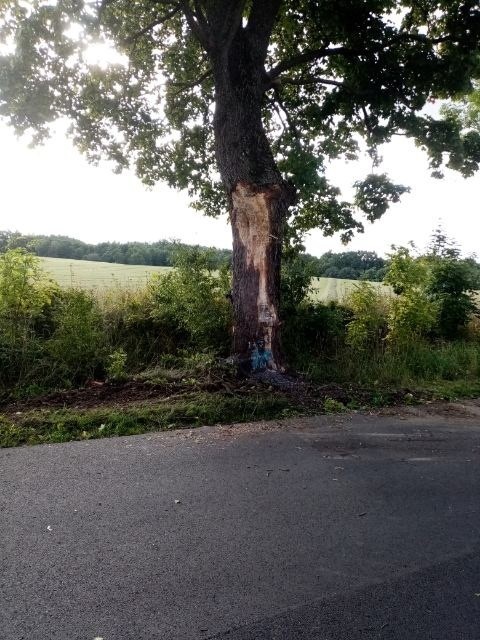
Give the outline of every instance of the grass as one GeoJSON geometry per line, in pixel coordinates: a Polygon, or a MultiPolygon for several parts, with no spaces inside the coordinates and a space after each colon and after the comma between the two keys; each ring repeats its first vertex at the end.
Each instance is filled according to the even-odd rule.
{"type": "Polygon", "coordinates": [[[228,393],[213,393],[199,392],[183,395],[175,399],[170,398],[153,404],[134,404],[125,407],[113,406],[84,409],[37,409],[6,415],[0,413],[0,448],[55,443],[140,434],[212,425],[289,418],[320,413],[335,414],[359,409],[366,410],[401,404],[419,404],[426,401],[439,400],[449,401],[480,396],[480,380],[440,381],[417,385],[415,392],[396,392],[392,389],[365,389],[345,388],[345,403],[327,395],[315,405],[307,405],[291,396],[269,390],[240,395],[228,393]]]}
{"type": "MultiPolygon", "coordinates": [[[[152,274],[161,273],[168,273],[173,267],[138,265],[129,265],[92,261],[41,257],[41,264],[47,273],[62,287],[69,287],[73,286],[88,289],[106,290],[116,288],[139,289],[145,285],[152,274]]],[[[309,296],[312,301],[326,303],[333,301],[342,303],[345,299],[360,282],[355,280],[319,277],[313,277],[312,282],[312,288],[309,296]]],[[[390,287],[378,282],[369,282],[372,286],[380,288],[388,295],[392,294],[390,287]]],[[[478,297],[480,303],[480,293],[478,297]]]]}
{"type": "Polygon", "coordinates": [[[170,271],[172,267],[160,267],[141,265],[128,265],[103,262],[54,258],[41,258],[41,265],[50,276],[54,280],[62,287],[68,287],[73,286],[88,289],[108,289],[116,287],[134,289],[140,288],[145,285],[149,277],[155,273],[164,273],[170,271]]]}
{"type": "Polygon", "coordinates": [[[276,392],[270,387],[245,388],[245,384],[238,389],[225,383],[218,391],[201,389],[202,367],[197,372],[191,371],[193,388],[187,389],[190,380],[185,380],[186,370],[152,370],[136,377],[141,381],[160,382],[178,382],[175,395],[149,401],[143,400],[83,408],[61,408],[55,407],[26,409],[20,412],[15,408],[0,416],[0,448],[139,434],[208,425],[285,418],[321,413],[333,414],[351,410],[377,408],[402,404],[415,404],[436,399],[447,400],[480,396],[480,347],[460,343],[453,345],[445,345],[433,351],[429,345],[418,346],[413,352],[400,354],[383,353],[376,358],[366,354],[363,362],[361,358],[350,358],[348,363],[339,358],[329,365],[311,369],[307,377],[314,383],[321,383],[310,395],[276,392]],[[325,384],[329,377],[334,383],[325,384]]]}
{"type": "MultiPolygon", "coordinates": [[[[68,287],[73,286],[88,289],[106,289],[119,287],[134,288],[142,288],[152,274],[169,272],[173,267],[160,267],[144,265],[129,265],[94,261],[41,257],[41,264],[45,271],[62,287],[68,287]]],[[[314,277],[312,281],[311,299],[318,302],[342,301],[359,282],[354,280],[331,278],[320,278],[314,277]]],[[[389,288],[379,283],[374,282],[372,286],[379,286],[389,292],[389,288]]]]}
{"type": "MultiPolygon", "coordinates": [[[[315,302],[327,303],[333,301],[342,303],[345,299],[360,282],[355,280],[332,278],[316,277],[312,279],[312,289],[310,293],[310,298],[315,302]]],[[[380,288],[387,294],[391,293],[391,288],[378,282],[369,282],[372,286],[380,288]]]]}
{"type": "MultiPolygon", "coordinates": [[[[157,273],[167,273],[173,267],[159,267],[143,265],[129,265],[91,261],[56,258],[41,258],[41,263],[46,272],[62,287],[74,286],[87,289],[102,289],[121,288],[138,289],[145,285],[151,275],[157,273]]],[[[318,302],[342,301],[359,282],[354,280],[330,278],[312,278],[311,300],[318,302]]],[[[379,283],[371,283],[375,286],[383,287],[386,292],[390,289],[379,283]]]]}
{"type": "Polygon", "coordinates": [[[410,387],[414,389],[431,388],[444,383],[456,383],[459,389],[463,383],[467,388],[480,382],[480,344],[460,341],[451,343],[435,344],[417,342],[395,350],[360,350],[344,349],[328,358],[306,359],[303,369],[309,379],[318,384],[330,382],[389,388],[410,387]]]}
{"type": "Polygon", "coordinates": [[[126,408],[112,407],[84,410],[35,410],[9,416],[0,415],[0,447],[53,443],[117,436],[140,434],[153,431],[164,431],[182,428],[189,428],[220,423],[225,424],[265,419],[280,418],[296,414],[291,401],[281,394],[266,393],[253,393],[247,396],[234,396],[230,394],[217,394],[199,393],[151,405],[139,405],[126,408]]]}

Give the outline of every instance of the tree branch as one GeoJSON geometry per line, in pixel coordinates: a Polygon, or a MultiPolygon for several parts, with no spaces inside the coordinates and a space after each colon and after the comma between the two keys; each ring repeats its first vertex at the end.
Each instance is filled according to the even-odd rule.
{"type": "Polygon", "coordinates": [[[285,71],[290,70],[305,63],[313,62],[322,58],[337,55],[343,55],[356,56],[363,52],[359,50],[350,49],[346,47],[336,47],[332,48],[324,47],[317,49],[309,49],[296,56],[293,56],[280,62],[268,72],[269,78],[273,80],[285,71]]]}
{"type": "Polygon", "coordinates": [[[306,86],[310,85],[319,84],[330,85],[338,87],[345,88],[345,84],[343,82],[327,78],[312,76],[310,76],[303,79],[301,78],[296,79],[292,78],[277,78],[267,85],[267,90],[273,87],[278,87],[283,85],[306,86]]]}
{"type": "Polygon", "coordinates": [[[131,44],[135,42],[139,38],[149,32],[154,28],[159,25],[163,24],[171,18],[180,12],[182,8],[180,4],[177,4],[175,8],[163,16],[155,20],[148,24],[143,28],[134,34],[123,40],[123,44],[131,44]]]}
{"type": "Polygon", "coordinates": [[[282,0],[254,0],[250,12],[246,29],[247,34],[252,46],[252,50],[259,62],[263,65],[267,55],[268,47],[272,31],[276,21],[282,2],[282,0]]]}
{"type": "Polygon", "coordinates": [[[209,51],[213,48],[212,35],[211,30],[205,17],[197,0],[194,1],[195,10],[191,9],[189,0],[182,0],[180,4],[188,24],[193,33],[205,50],[209,51]]]}
{"type": "Polygon", "coordinates": [[[275,89],[275,101],[279,106],[282,110],[285,115],[288,125],[293,137],[299,141],[300,141],[300,135],[298,130],[292,118],[291,117],[289,112],[282,100],[278,89],[275,89]]]}
{"type": "Polygon", "coordinates": [[[351,56],[356,56],[376,53],[400,43],[409,41],[421,43],[431,46],[448,42],[459,42],[460,40],[452,36],[445,36],[434,38],[429,38],[422,34],[399,33],[396,37],[387,42],[374,46],[361,49],[355,49],[342,46],[333,48],[323,47],[316,49],[308,49],[297,55],[279,62],[279,63],[268,72],[268,76],[272,79],[276,78],[285,71],[290,70],[303,64],[311,62],[336,55],[351,56]]]}
{"type": "Polygon", "coordinates": [[[212,69],[209,69],[203,73],[195,80],[191,82],[187,83],[176,82],[168,83],[172,86],[179,87],[179,90],[172,94],[175,96],[181,94],[185,90],[191,89],[203,83],[206,79],[212,75],[212,69]]]}

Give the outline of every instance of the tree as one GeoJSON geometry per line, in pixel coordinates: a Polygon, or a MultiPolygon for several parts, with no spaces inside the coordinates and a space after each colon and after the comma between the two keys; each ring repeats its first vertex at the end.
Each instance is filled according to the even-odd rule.
{"type": "Polygon", "coordinates": [[[461,336],[472,317],[478,314],[478,306],[476,302],[474,292],[478,282],[478,267],[472,259],[461,259],[460,250],[455,241],[448,237],[440,226],[433,232],[426,257],[430,267],[430,271],[427,291],[431,299],[435,301],[438,307],[437,332],[439,336],[448,340],[452,340],[461,336]]]}
{"type": "Polygon", "coordinates": [[[471,79],[479,75],[480,8],[471,0],[111,0],[4,0],[1,5],[0,111],[19,132],[31,133],[34,143],[44,140],[58,117],[71,120],[70,136],[92,161],[107,156],[120,169],[131,164],[148,185],[162,179],[175,187],[188,189],[198,208],[215,215],[227,204],[233,231],[233,260],[234,352],[246,360],[258,339],[272,352],[271,366],[281,365],[279,299],[281,246],[295,243],[306,230],[319,225],[328,236],[341,229],[345,241],[363,227],[355,212],[361,210],[369,221],[377,220],[406,189],[390,182],[385,174],[373,173],[357,184],[353,203],[342,201],[340,191],[326,180],[324,166],[329,157],[357,157],[364,139],[374,165],[378,165],[377,147],[399,134],[411,137],[429,154],[432,167],[438,175],[443,162],[470,176],[480,162],[480,134],[464,130],[453,117],[436,118],[421,111],[428,101],[464,95],[472,89],[471,79]],[[101,63],[113,49],[118,52],[113,64],[101,63]]]}

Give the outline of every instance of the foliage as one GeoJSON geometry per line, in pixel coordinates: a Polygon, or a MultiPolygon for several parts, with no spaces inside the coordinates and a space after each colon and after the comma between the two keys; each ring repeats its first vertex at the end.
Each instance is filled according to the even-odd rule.
{"type": "Polygon", "coordinates": [[[412,256],[411,251],[405,247],[400,247],[390,257],[389,267],[384,281],[390,285],[397,296],[392,301],[388,317],[388,334],[387,338],[391,346],[403,348],[411,341],[428,336],[434,328],[437,321],[438,306],[428,293],[429,266],[425,258],[412,256]]]}
{"type": "Polygon", "coordinates": [[[367,283],[363,282],[358,285],[345,301],[345,305],[353,311],[353,317],[347,325],[346,330],[346,343],[354,350],[374,349],[382,345],[382,341],[386,333],[386,327],[385,316],[386,304],[385,297],[370,285],[367,283]]]}
{"type": "Polygon", "coordinates": [[[340,413],[346,411],[345,405],[341,402],[332,398],[328,397],[324,399],[324,409],[326,413],[340,413]]]}
{"type": "Polygon", "coordinates": [[[375,252],[363,251],[354,251],[335,253],[329,251],[312,261],[313,275],[320,277],[326,277],[352,279],[356,280],[358,279],[374,281],[382,281],[385,274],[386,266],[386,261],[378,256],[375,252]]]}
{"type": "Polygon", "coordinates": [[[32,255],[21,249],[9,251],[0,257],[0,314],[10,325],[11,331],[16,331],[25,322],[30,322],[39,316],[46,305],[50,303],[56,290],[55,285],[45,276],[40,267],[39,260],[32,255]]]}
{"type": "Polygon", "coordinates": [[[388,389],[402,387],[417,389],[437,381],[454,381],[477,384],[480,373],[480,348],[478,342],[458,342],[434,344],[418,339],[407,344],[401,349],[381,349],[357,351],[352,353],[351,349],[339,349],[332,358],[307,358],[302,361],[302,369],[312,381],[322,384],[332,383],[346,385],[355,384],[368,387],[388,389]]]}
{"type": "MultiPolygon", "coordinates": [[[[217,273],[209,254],[197,248],[178,253],[176,270],[164,277],[153,279],[149,286],[135,292],[119,288],[99,296],[77,289],[58,290],[43,274],[36,258],[18,249],[7,252],[0,260],[0,394],[13,393],[17,396],[34,395],[52,389],[80,385],[95,377],[119,382],[135,373],[142,372],[138,379],[167,384],[178,378],[195,389],[228,350],[230,331],[229,273],[217,273]]],[[[410,250],[402,248],[392,255],[388,280],[400,293],[393,299],[367,283],[361,282],[343,304],[315,304],[304,297],[308,280],[302,261],[289,262],[286,282],[289,298],[285,298],[284,348],[294,367],[317,381],[374,385],[417,384],[419,380],[451,380],[472,379],[480,373],[479,333],[472,323],[471,307],[463,308],[463,300],[470,300],[465,278],[471,272],[465,261],[435,255],[415,257],[410,250]]],[[[10,427],[4,432],[13,437],[10,427]]]]}
{"type": "MultiPolygon", "coordinates": [[[[72,238],[60,236],[25,235],[18,232],[0,231],[0,254],[12,248],[22,248],[33,254],[43,257],[60,258],[76,260],[100,261],[119,264],[162,266],[173,266],[178,248],[188,250],[188,245],[174,241],[161,240],[153,243],[134,242],[128,243],[105,242],[97,244],[88,244],[72,238]]],[[[381,281],[385,275],[386,262],[374,252],[366,251],[354,251],[335,253],[329,251],[320,257],[294,252],[290,259],[288,251],[285,256],[285,262],[293,261],[304,263],[306,269],[311,271],[312,276],[381,281]]],[[[208,248],[216,268],[223,268],[231,262],[231,250],[212,248],[208,248]]],[[[198,248],[203,251],[207,250],[204,246],[198,248]]]]}
{"type": "Polygon", "coordinates": [[[178,250],[176,270],[164,277],[153,279],[148,287],[138,291],[115,289],[100,298],[85,290],[71,288],[60,290],[42,273],[38,258],[20,249],[8,250],[0,259],[0,390],[16,389],[21,394],[34,394],[50,388],[69,387],[83,383],[90,378],[107,376],[118,381],[127,376],[127,357],[129,371],[142,368],[156,362],[162,354],[202,350],[225,354],[228,350],[231,318],[230,305],[225,295],[229,288],[229,272],[216,273],[214,256],[196,247],[189,251],[178,250]]]}
{"type": "Polygon", "coordinates": [[[423,288],[413,288],[393,300],[388,318],[388,333],[387,338],[391,346],[397,348],[404,349],[408,343],[428,336],[434,330],[438,316],[438,306],[428,296],[423,288]]]}
{"type": "MultiPolygon", "coordinates": [[[[472,78],[479,77],[479,4],[457,0],[402,2],[394,0],[332,0],[312,1],[242,0],[210,0],[162,2],[116,0],[96,3],[65,0],[26,3],[21,0],[6,0],[0,7],[0,41],[5,44],[0,57],[0,113],[21,133],[28,133],[36,143],[44,139],[60,117],[71,121],[69,134],[91,161],[106,157],[120,170],[132,165],[145,183],[151,185],[162,179],[176,188],[187,189],[199,208],[216,216],[226,201],[215,172],[214,103],[218,98],[219,62],[242,52],[247,61],[237,72],[248,92],[256,79],[261,78],[262,125],[282,176],[296,184],[299,193],[286,234],[292,239],[317,226],[328,235],[341,230],[345,241],[364,226],[356,214],[358,208],[371,220],[380,217],[389,201],[396,201],[404,188],[391,183],[383,174],[372,174],[358,184],[355,202],[344,201],[338,188],[325,177],[325,166],[332,157],[356,158],[363,138],[375,165],[379,163],[376,148],[398,134],[408,135],[429,154],[432,169],[439,176],[443,163],[467,176],[477,170],[480,160],[480,134],[473,125],[449,114],[436,118],[421,111],[429,101],[462,96],[472,91],[472,78]]],[[[233,87],[241,92],[238,81],[233,87]]]]}
{"type": "Polygon", "coordinates": [[[0,385],[15,384],[21,379],[34,375],[35,365],[41,358],[41,336],[49,332],[48,308],[57,294],[57,288],[41,271],[38,259],[22,250],[18,249],[9,251],[0,257],[0,385]]]}
{"type": "Polygon", "coordinates": [[[392,247],[396,251],[389,256],[390,260],[384,282],[392,287],[395,294],[401,295],[424,286],[428,277],[428,265],[425,260],[413,256],[411,250],[406,247],[392,247]]]}
{"type": "Polygon", "coordinates": [[[176,327],[181,342],[182,338],[191,349],[207,350],[212,348],[216,351],[229,352],[229,330],[231,323],[231,311],[228,295],[230,288],[230,279],[228,271],[223,271],[219,274],[215,273],[215,266],[211,253],[195,248],[183,249],[178,252],[175,263],[176,270],[164,276],[153,277],[149,285],[150,313],[154,321],[176,327]]]}
{"type": "Polygon", "coordinates": [[[178,328],[175,322],[169,324],[161,323],[153,318],[151,312],[151,297],[146,286],[141,289],[116,288],[103,292],[99,299],[103,317],[109,353],[119,350],[126,352],[130,371],[136,371],[153,364],[163,353],[174,353],[176,349],[183,347],[178,335],[178,328]]]}
{"type": "Polygon", "coordinates": [[[282,317],[287,317],[294,313],[298,307],[305,299],[311,290],[311,286],[314,268],[311,262],[303,259],[303,256],[294,256],[288,258],[283,261],[281,269],[281,311],[282,317]]]}
{"type": "Polygon", "coordinates": [[[460,337],[471,319],[473,314],[478,313],[478,308],[472,296],[472,292],[475,284],[469,265],[459,259],[451,258],[445,258],[441,260],[434,260],[432,265],[430,279],[427,290],[433,300],[437,302],[439,309],[437,330],[440,337],[450,340],[460,337]]]}
{"type": "Polygon", "coordinates": [[[106,372],[109,380],[116,382],[121,382],[127,380],[128,376],[126,367],[127,359],[127,353],[122,349],[118,349],[108,355],[108,364],[106,368],[106,372]]]}
{"type": "Polygon", "coordinates": [[[389,203],[397,203],[403,193],[409,192],[409,188],[401,185],[396,185],[391,183],[386,174],[372,174],[362,181],[358,181],[353,185],[356,189],[354,204],[366,214],[367,220],[372,222],[382,217],[389,207],[389,203]]]}
{"type": "Polygon", "coordinates": [[[345,328],[347,323],[351,318],[351,312],[347,309],[334,302],[328,304],[316,303],[304,303],[299,306],[294,314],[286,316],[283,335],[285,349],[290,362],[299,369],[303,369],[310,360],[317,358],[334,357],[345,343],[345,328]]]}
{"type": "Polygon", "coordinates": [[[69,289],[62,292],[53,308],[52,317],[54,328],[53,332],[45,346],[46,353],[54,366],[51,374],[56,382],[61,381],[65,387],[83,382],[88,378],[93,378],[96,372],[102,372],[105,355],[105,334],[103,328],[103,320],[96,300],[91,293],[81,290],[69,289]]]}

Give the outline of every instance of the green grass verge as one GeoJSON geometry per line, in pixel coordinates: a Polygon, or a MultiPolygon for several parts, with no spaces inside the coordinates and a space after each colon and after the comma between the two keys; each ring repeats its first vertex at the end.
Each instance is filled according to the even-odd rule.
{"type": "Polygon", "coordinates": [[[419,395],[423,394],[428,397],[439,400],[453,401],[458,400],[472,398],[480,398],[480,380],[459,380],[455,381],[439,381],[427,384],[426,386],[418,391],[419,395]]]}
{"type": "Polygon", "coordinates": [[[79,410],[67,409],[55,410],[49,409],[35,410],[13,415],[0,415],[0,448],[37,444],[54,443],[118,436],[123,436],[211,425],[297,417],[314,413],[340,413],[360,409],[365,410],[399,404],[420,404],[426,401],[439,400],[450,401],[480,397],[480,381],[440,381],[428,384],[411,392],[398,394],[394,389],[349,390],[348,394],[353,398],[347,404],[327,396],[317,406],[307,406],[279,393],[255,393],[239,396],[215,393],[195,393],[177,400],[170,400],[148,405],[138,405],[126,408],[113,407],[79,410]]]}
{"type": "Polygon", "coordinates": [[[10,447],[28,444],[55,443],[86,439],[139,434],[154,431],[161,431],[221,423],[223,424],[264,419],[272,419],[295,415],[296,411],[291,401],[284,396],[272,393],[241,396],[205,393],[188,396],[175,401],[171,400],[153,405],[145,405],[126,408],[106,408],[90,410],[37,410],[11,416],[0,415],[0,447],[10,447]]]}

